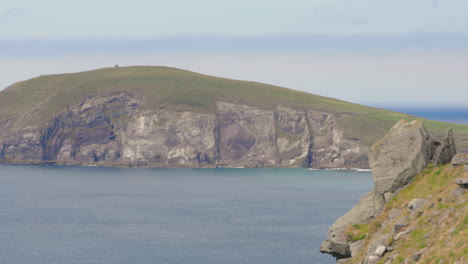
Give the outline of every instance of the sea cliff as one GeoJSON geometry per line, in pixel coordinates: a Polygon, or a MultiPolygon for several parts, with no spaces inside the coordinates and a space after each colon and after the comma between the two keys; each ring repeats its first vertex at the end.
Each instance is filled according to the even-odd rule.
{"type": "MultiPolygon", "coordinates": [[[[0,92],[0,163],[68,164],[113,166],[196,167],[300,167],[327,168],[369,168],[369,147],[392,126],[394,120],[398,120],[409,115],[354,104],[285,88],[257,83],[224,79],[166,67],[122,67],[102,69],[79,73],[43,76],[17,83],[0,92]]],[[[459,149],[468,149],[468,126],[453,124],[455,133],[460,137],[456,143],[459,149]]],[[[452,124],[421,119],[438,138],[443,137],[443,130],[452,124]]]]}
{"type": "Polygon", "coordinates": [[[423,263],[465,263],[467,236],[468,198],[464,184],[468,175],[466,168],[468,160],[464,154],[457,155],[452,132],[450,129],[441,141],[435,139],[419,121],[409,122],[401,120],[384,137],[372,146],[370,154],[370,163],[373,170],[374,189],[347,213],[338,219],[330,228],[328,238],[322,243],[320,251],[334,256],[341,263],[361,263],[365,264],[380,263],[414,263],[419,261],[423,263]]]}

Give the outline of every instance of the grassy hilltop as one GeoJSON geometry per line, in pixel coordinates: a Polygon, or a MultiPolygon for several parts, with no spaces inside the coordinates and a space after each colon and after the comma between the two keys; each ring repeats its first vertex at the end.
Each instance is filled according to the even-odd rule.
{"type": "Polygon", "coordinates": [[[143,100],[142,109],[158,109],[162,107],[177,110],[186,110],[198,112],[215,112],[215,101],[235,102],[265,108],[272,108],[276,105],[281,104],[296,108],[311,108],[334,113],[339,117],[340,123],[348,137],[358,139],[370,144],[380,138],[396,122],[401,119],[420,119],[432,133],[439,136],[445,133],[446,128],[452,127],[460,149],[468,149],[468,125],[452,124],[428,120],[400,113],[355,104],[276,86],[253,82],[233,80],[215,77],[178,69],[165,67],[123,67],[119,68],[107,68],[78,73],[43,76],[17,83],[0,92],[0,117],[5,116],[18,118],[21,125],[43,123],[56,113],[87,96],[122,90],[141,96],[143,100]]]}

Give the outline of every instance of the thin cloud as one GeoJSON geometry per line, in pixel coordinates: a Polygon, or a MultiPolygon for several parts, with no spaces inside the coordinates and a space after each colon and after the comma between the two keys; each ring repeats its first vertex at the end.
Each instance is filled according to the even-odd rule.
{"type": "Polygon", "coordinates": [[[4,12],[2,16],[5,17],[13,17],[24,16],[30,14],[30,11],[32,10],[25,8],[11,8],[4,12]]]}

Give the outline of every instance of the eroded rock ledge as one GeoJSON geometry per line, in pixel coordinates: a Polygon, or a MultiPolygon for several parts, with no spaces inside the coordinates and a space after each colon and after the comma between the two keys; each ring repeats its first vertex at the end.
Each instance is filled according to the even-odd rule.
{"type": "Polygon", "coordinates": [[[368,168],[368,147],[360,141],[346,137],[339,123],[337,115],[312,109],[295,109],[279,105],[273,109],[269,109],[218,101],[214,113],[179,111],[162,108],[150,111],[141,107],[142,99],[127,92],[116,92],[97,96],[90,96],[52,117],[45,124],[24,126],[21,119],[14,120],[4,117],[0,122],[0,163],[29,163],[72,164],[112,166],[196,167],[236,166],[253,167],[271,166],[278,167],[291,167],[299,166],[321,168],[368,168]]]}
{"type": "MultiPolygon", "coordinates": [[[[424,170],[429,163],[440,165],[450,162],[456,153],[452,131],[448,131],[443,141],[437,141],[425,128],[422,123],[418,121],[408,122],[401,120],[381,139],[372,146],[369,156],[373,175],[374,187],[372,191],[361,199],[350,211],[341,217],[330,227],[327,239],[321,244],[320,252],[333,255],[337,260],[350,258],[363,248],[362,241],[349,241],[344,230],[351,224],[360,223],[368,223],[381,214],[386,203],[418,174],[424,170]]],[[[378,245],[385,244],[381,241],[375,241],[373,251],[377,250],[378,245]]],[[[376,240],[386,240],[386,236],[376,240]]],[[[420,201],[415,201],[416,208],[420,201]]]]}

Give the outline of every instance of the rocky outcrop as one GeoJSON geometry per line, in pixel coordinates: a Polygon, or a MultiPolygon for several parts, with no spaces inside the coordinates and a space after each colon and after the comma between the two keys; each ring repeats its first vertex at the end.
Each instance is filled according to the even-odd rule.
{"type": "Polygon", "coordinates": [[[458,185],[462,188],[464,189],[468,189],[468,178],[458,178],[460,179],[456,179],[455,182],[458,185]]]}
{"type": "Polygon", "coordinates": [[[320,250],[323,253],[331,254],[338,259],[351,257],[353,251],[357,251],[361,248],[355,245],[352,251],[353,245],[347,241],[345,230],[347,226],[353,223],[363,223],[368,222],[381,213],[385,203],[382,196],[378,193],[373,191],[366,195],[347,213],[336,220],[329,230],[328,237],[321,245],[320,250]]]}
{"type": "Polygon", "coordinates": [[[0,122],[0,161],[22,163],[95,164],[106,166],[204,167],[229,166],[262,167],[262,166],[334,168],[349,167],[368,168],[367,158],[368,148],[358,140],[349,139],[345,135],[336,114],[323,112],[312,109],[296,109],[280,105],[270,108],[217,101],[214,112],[177,111],[170,108],[149,109],[142,107],[142,98],[127,92],[113,92],[96,96],[90,96],[56,114],[43,124],[23,127],[20,120],[15,120],[2,115],[0,122]]]}
{"type": "Polygon", "coordinates": [[[457,153],[455,142],[452,129],[450,128],[447,132],[445,136],[440,143],[436,141],[435,140],[436,147],[435,152],[433,156],[432,162],[434,166],[438,166],[444,164],[450,163],[452,159],[457,153]]]}
{"type": "MultiPolygon", "coordinates": [[[[381,139],[372,146],[369,156],[372,170],[374,185],[373,191],[364,197],[347,213],[341,217],[330,227],[327,239],[322,243],[320,251],[332,255],[338,259],[350,258],[362,249],[363,244],[358,241],[349,240],[345,230],[352,224],[368,223],[381,214],[385,205],[395,194],[409,183],[419,173],[423,171],[430,162],[436,162],[442,164],[449,162],[456,153],[452,133],[448,131],[446,137],[440,142],[434,139],[427,131],[420,121],[408,122],[401,120],[381,139]]],[[[375,239],[369,247],[370,253],[367,257],[367,263],[373,263],[374,259],[379,259],[378,254],[372,253],[390,237],[382,234],[375,239]]],[[[416,199],[409,204],[409,208],[415,212],[428,201],[422,199],[416,199]]],[[[402,222],[393,228],[399,230],[408,224],[402,222]]]]}
{"type": "Polygon", "coordinates": [[[375,186],[375,190],[383,196],[388,192],[393,192],[405,185],[417,174],[423,170],[431,160],[434,152],[434,141],[420,121],[407,122],[402,120],[395,125],[382,139],[378,141],[371,147],[370,158],[370,165],[373,171],[372,174],[375,186]]]}
{"type": "Polygon", "coordinates": [[[451,161],[451,165],[455,167],[458,166],[468,165],[468,155],[466,154],[456,154],[451,161]]]}

